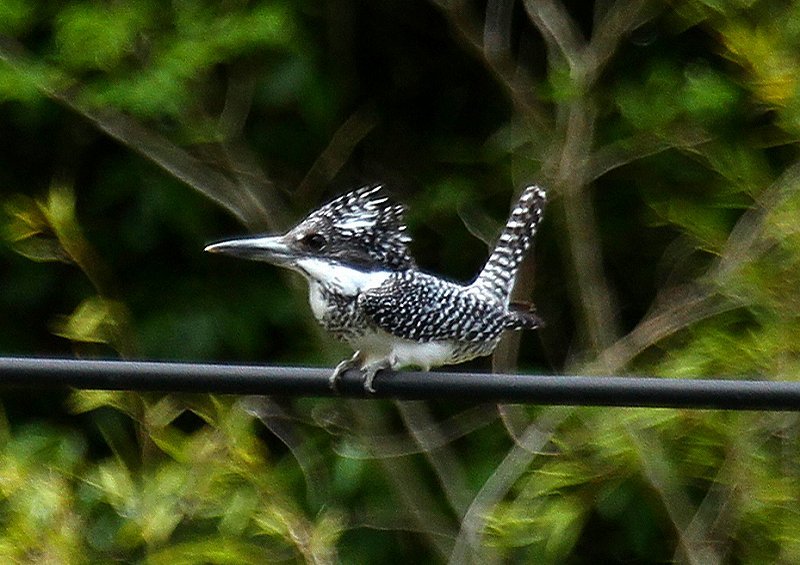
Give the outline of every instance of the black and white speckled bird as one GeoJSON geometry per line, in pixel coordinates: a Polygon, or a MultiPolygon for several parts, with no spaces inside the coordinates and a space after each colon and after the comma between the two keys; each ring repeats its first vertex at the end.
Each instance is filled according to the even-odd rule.
{"type": "Polygon", "coordinates": [[[367,186],[339,197],[311,213],[284,235],[239,238],[208,245],[206,251],[263,261],[300,272],[309,281],[311,309],[316,318],[327,331],[350,344],[356,351],[354,356],[338,365],[331,378],[331,386],[336,389],[337,379],[345,370],[355,367],[363,370],[365,390],[373,392],[373,377],[380,369],[413,366],[426,370],[436,366],[460,363],[493,352],[505,330],[536,329],[541,323],[531,307],[510,303],[510,295],[520,263],[530,245],[544,211],[545,191],[537,186],[529,186],[524,190],[484,268],[471,284],[462,285],[419,270],[408,250],[409,239],[403,219],[404,207],[390,202],[380,186],[367,186]]]}

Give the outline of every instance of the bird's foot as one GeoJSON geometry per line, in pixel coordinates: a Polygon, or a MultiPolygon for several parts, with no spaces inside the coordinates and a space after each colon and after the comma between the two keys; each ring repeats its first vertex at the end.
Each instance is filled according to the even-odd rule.
{"type": "Polygon", "coordinates": [[[360,351],[358,351],[349,359],[345,359],[338,364],[329,378],[329,386],[334,392],[338,392],[338,385],[344,373],[348,370],[355,368],[359,368],[362,360],[360,351]]]}
{"type": "Polygon", "coordinates": [[[369,365],[363,368],[363,385],[366,392],[373,395],[376,391],[373,386],[373,382],[378,371],[385,369],[390,368],[391,364],[387,361],[383,361],[369,365]]]}

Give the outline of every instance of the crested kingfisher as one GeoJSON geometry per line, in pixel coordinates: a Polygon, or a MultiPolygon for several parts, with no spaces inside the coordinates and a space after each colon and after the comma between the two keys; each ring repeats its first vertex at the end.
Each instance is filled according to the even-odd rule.
{"type": "Polygon", "coordinates": [[[263,235],[231,239],[208,245],[205,251],[265,262],[297,271],[308,280],[311,311],[321,325],[335,337],[348,343],[356,351],[353,357],[338,364],[329,381],[335,391],[339,377],[348,369],[357,368],[363,372],[365,391],[374,392],[373,379],[380,369],[413,366],[428,370],[432,367],[459,363],[492,353],[505,330],[536,329],[542,324],[532,307],[511,302],[510,296],[519,266],[543,216],[546,191],[535,185],[524,189],[484,267],[472,283],[462,285],[419,270],[409,252],[410,239],[404,221],[404,206],[389,201],[380,185],[370,185],[340,196],[314,211],[283,235],[263,235]]]}

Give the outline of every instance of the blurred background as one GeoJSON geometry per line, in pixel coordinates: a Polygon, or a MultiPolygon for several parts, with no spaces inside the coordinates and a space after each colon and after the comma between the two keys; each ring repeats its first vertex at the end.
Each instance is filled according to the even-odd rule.
{"type": "MultiPolygon", "coordinates": [[[[795,379],[800,361],[800,82],[800,3],[750,0],[516,1],[397,0],[128,2],[3,0],[0,4],[0,354],[225,361],[331,367],[351,352],[327,338],[313,321],[303,280],[269,266],[204,255],[203,245],[226,236],[284,230],[318,204],[355,187],[379,181],[408,206],[413,252],[423,268],[466,283],[476,274],[522,185],[538,181],[551,195],[547,214],[517,287],[518,298],[534,301],[547,327],[505,340],[495,356],[458,369],[539,373],[795,379]]],[[[443,400],[431,403],[88,392],[3,391],[0,414],[0,556],[4,562],[45,563],[111,562],[182,563],[342,562],[729,563],[800,563],[800,422],[796,414],[474,405],[443,400]]]]}

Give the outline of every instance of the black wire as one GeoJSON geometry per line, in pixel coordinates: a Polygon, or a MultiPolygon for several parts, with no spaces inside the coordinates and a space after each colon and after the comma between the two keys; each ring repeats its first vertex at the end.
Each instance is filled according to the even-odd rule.
{"type": "Polygon", "coordinates": [[[328,387],[331,369],[317,368],[214,364],[0,357],[0,388],[69,388],[106,390],[165,391],[254,395],[309,396],[340,396],[358,398],[443,399],[552,405],[595,405],[599,406],[697,408],[736,410],[800,411],[800,382],[743,380],[675,379],[644,377],[549,376],[429,372],[380,372],[373,383],[377,391],[373,396],[364,392],[360,372],[351,369],[344,374],[337,394],[328,387]]]}

